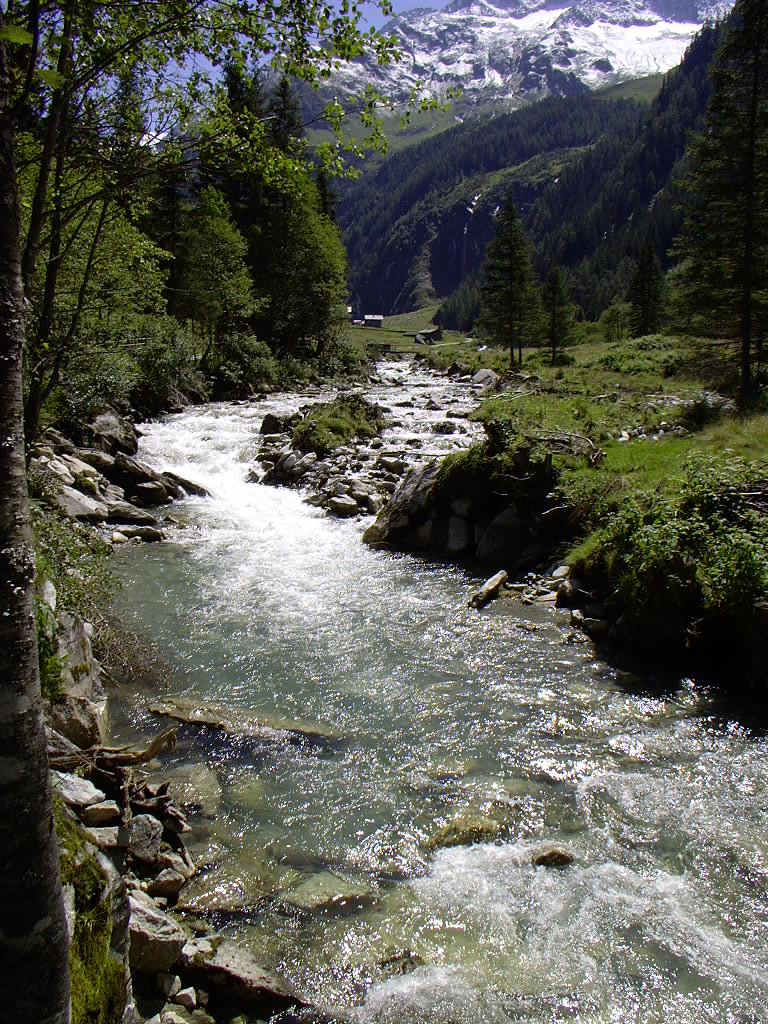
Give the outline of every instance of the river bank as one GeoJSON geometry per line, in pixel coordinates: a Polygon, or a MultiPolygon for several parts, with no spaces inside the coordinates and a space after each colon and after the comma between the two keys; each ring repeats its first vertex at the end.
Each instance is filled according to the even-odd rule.
{"type": "MultiPolygon", "coordinates": [[[[113,731],[120,742],[151,734],[162,721],[148,711],[153,699],[175,696],[217,709],[216,716],[268,713],[325,724],[338,739],[322,747],[256,737],[231,744],[207,726],[182,726],[176,751],[163,753],[152,770],[175,773],[191,763],[206,781],[205,802],[189,793],[190,853],[203,869],[186,893],[183,920],[233,935],[265,967],[335,1014],[363,1021],[439,1020],[567,1019],[575,1010],[606,1021],[638,1000],[648,1014],[676,1011],[684,1022],[756,1012],[766,980],[752,955],[766,921],[745,908],[750,884],[762,887],[760,798],[767,790],[759,736],[715,724],[705,693],[678,676],[663,693],[602,663],[551,601],[493,603],[480,613],[466,605],[483,578],[474,572],[362,546],[363,519],[330,517],[292,489],[247,481],[263,446],[260,424],[268,412],[283,416],[304,399],[296,395],[267,404],[198,408],[146,427],[139,459],[205,485],[212,497],[192,497],[173,506],[165,544],[116,548],[117,568],[129,583],[118,601],[124,620],[152,640],[169,669],[153,694],[124,688],[116,697],[113,731]],[[725,885],[713,869],[725,852],[732,863],[749,864],[725,885]],[[571,860],[553,871],[534,861],[556,850],[571,860]],[[684,920],[659,916],[671,898],[686,908],[684,920]],[[746,917],[735,931],[728,923],[735,907],[746,917]],[[702,981],[693,992],[685,979],[693,971],[702,981]],[[660,980],[653,993],[642,986],[649,976],[660,980]],[[719,937],[716,955],[709,946],[713,927],[719,937]]],[[[437,423],[453,404],[410,384],[405,367],[393,368],[400,396],[376,401],[437,423]]],[[[384,447],[426,453],[445,436],[431,431],[419,450],[408,420],[383,438],[384,447]]]]}

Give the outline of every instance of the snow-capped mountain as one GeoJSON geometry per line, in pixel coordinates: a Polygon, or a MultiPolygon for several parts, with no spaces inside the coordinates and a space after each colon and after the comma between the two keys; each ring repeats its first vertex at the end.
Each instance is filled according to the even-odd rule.
{"type": "Polygon", "coordinates": [[[570,94],[667,70],[679,63],[690,40],[704,22],[725,15],[732,5],[725,0],[584,0],[570,4],[565,0],[455,0],[442,10],[419,8],[404,12],[387,23],[381,31],[394,35],[403,56],[399,62],[380,69],[363,63],[345,66],[334,77],[333,87],[338,93],[355,92],[371,81],[392,99],[404,100],[415,86],[428,96],[443,99],[451,87],[461,89],[462,106],[492,100],[515,106],[549,94],[570,94]]]}

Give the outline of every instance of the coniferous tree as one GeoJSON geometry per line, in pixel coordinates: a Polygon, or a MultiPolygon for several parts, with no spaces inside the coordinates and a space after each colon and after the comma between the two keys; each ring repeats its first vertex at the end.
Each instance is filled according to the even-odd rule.
{"type": "Polygon", "coordinates": [[[510,191],[499,213],[496,232],[488,245],[482,292],[482,307],[478,328],[480,333],[494,343],[510,348],[510,365],[514,366],[516,348],[518,353],[518,362],[522,366],[522,348],[533,341],[538,310],[538,300],[533,271],[529,244],[519,220],[514,197],[510,191]]]}
{"type": "Polygon", "coordinates": [[[713,88],[703,132],[694,140],[685,223],[675,251],[682,261],[680,282],[690,310],[704,317],[703,327],[710,333],[738,338],[740,345],[740,399],[743,406],[755,399],[752,346],[759,343],[768,325],[768,0],[739,0],[733,11],[726,36],[714,59],[711,75],[713,88]]]}
{"type": "Polygon", "coordinates": [[[551,360],[553,366],[556,361],[558,349],[564,348],[569,339],[572,325],[572,316],[562,276],[558,267],[554,266],[550,271],[541,290],[541,303],[544,321],[545,334],[551,351],[551,360]]]}
{"type": "Polygon", "coordinates": [[[661,265],[650,238],[645,243],[639,258],[635,265],[630,283],[627,297],[631,307],[631,326],[635,337],[641,337],[657,331],[660,326],[663,296],[664,277],[661,265]]]}

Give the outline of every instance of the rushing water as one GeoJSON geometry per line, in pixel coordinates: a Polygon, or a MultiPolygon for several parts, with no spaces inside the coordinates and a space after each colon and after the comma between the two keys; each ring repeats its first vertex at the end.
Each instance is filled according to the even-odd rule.
{"type": "MultiPolygon", "coordinates": [[[[653,1022],[745,1024],[768,1021],[768,740],[716,716],[690,682],[658,694],[602,664],[559,612],[499,602],[477,613],[466,604],[479,579],[462,570],[368,549],[361,542],[362,523],[332,520],[293,491],[245,482],[263,413],[297,407],[303,396],[281,396],[264,403],[202,406],[147,426],[140,456],[206,485],[213,497],[189,499],[170,510],[179,523],[165,544],[121,548],[115,558],[127,583],[118,605],[125,620],[154,641],[172,668],[167,690],[216,705],[326,724],[336,738],[298,746],[278,737],[235,743],[201,731],[182,730],[178,751],[165,759],[165,771],[193,762],[204,767],[191,850],[205,868],[185,899],[193,910],[237,934],[265,962],[325,1006],[351,1006],[355,1022],[653,1022]],[[487,842],[441,846],[456,819],[488,829],[487,842]],[[569,851],[574,862],[561,869],[534,866],[533,857],[552,846],[569,851]]],[[[469,396],[456,387],[390,365],[373,392],[399,414],[386,443],[423,456],[448,440],[428,432],[435,404],[463,409],[469,396]]],[[[122,734],[158,728],[145,710],[150,694],[126,697],[122,734]]]]}

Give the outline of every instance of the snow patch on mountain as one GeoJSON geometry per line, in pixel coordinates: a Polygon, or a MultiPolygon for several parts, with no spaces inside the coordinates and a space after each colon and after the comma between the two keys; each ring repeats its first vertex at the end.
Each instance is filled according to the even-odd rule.
{"type": "Polygon", "coordinates": [[[394,100],[404,100],[415,87],[425,95],[442,100],[450,89],[459,89],[465,103],[496,98],[514,106],[548,94],[568,94],[666,71],[679,63],[690,40],[706,21],[725,15],[732,5],[722,0],[585,0],[568,5],[560,0],[456,0],[441,10],[415,8],[394,18],[381,30],[396,37],[402,60],[382,68],[361,62],[340,68],[333,78],[334,91],[354,93],[372,82],[394,100]]]}

